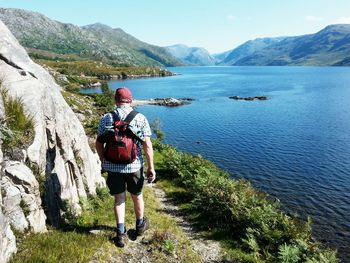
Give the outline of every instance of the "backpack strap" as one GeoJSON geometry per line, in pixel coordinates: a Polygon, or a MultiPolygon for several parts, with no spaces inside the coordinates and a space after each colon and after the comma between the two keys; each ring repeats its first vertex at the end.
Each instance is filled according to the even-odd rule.
{"type": "MultiPolygon", "coordinates": [[[[138,112],[134,110],[132,110],[126,117],[124,121],[125,122],[129,124],[130,124],[130,123],[135,117],[139,112],[138,112]]],[[[117,115],[115,111],[111,111],[110,113],[111,113],[113,121],[113,126],[114,124],[114,123],[121,120],[121,118],[117,115]]]]}
{"type": "Polygon", "coordinates": [[[131,123],[131,122],[139,112],[138,112],[134,110],[132,110],[126,117],[124,121],[125,122],[129,124],[131,123]]]}
{"type": "Polygon", "coordinates": [[[120,117],[117,115],[115,111],[111,111],[110,113],[111,113],[113,121],[113,127],[115,123],[115,122],[120,121],[120,117]]]}

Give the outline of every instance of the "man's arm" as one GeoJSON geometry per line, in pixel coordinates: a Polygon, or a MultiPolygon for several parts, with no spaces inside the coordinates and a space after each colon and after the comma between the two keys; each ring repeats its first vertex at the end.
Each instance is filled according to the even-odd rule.
{"type": "Polygon", "coordinates": [[[104,115],[100,120],[98,130],[98,136],[95,143],[97,153],[101,162],[101,164],[104,158],[104,147],[105,137],[103,138],[101,138],[105,132],[105,130],[107,119],[107,115],[104,115]]]}
{"type": "Polygon", "coordinates": [[[144,150],[147,162],[147,175],[149,183],[154,181],[156,177],[156,173],[154,169],[153,154],[153,148],[152,143],[150,137],[146,136],[144,141],[142,145],[144,150]]]}
{"type": "Polygon", "coordinates": [[[102,143],[97,140],[96,139],[96,143],[95,144],[97,153],[101,162],[103,161],[104,148],[104,144],[102,143]]]}

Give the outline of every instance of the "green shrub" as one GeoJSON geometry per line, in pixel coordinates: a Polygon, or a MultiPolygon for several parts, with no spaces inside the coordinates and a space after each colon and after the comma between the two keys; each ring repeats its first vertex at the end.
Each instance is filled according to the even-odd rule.
{"type": "Polygon", "coordinates": [[[113,110],[115,106],[114,98],[114,94],[112,90],[110,90],[107,83],[103,83],[101,87],[102,94],[92,94],[88,95],[91,96],[94,100],[94,106],[105,112],[108,112],[113,110]]]}
{"type": "Polygon", "coordinates": [[[164,240],[162,247],[165,252],[170,254],[174,253],[175,249],[175,243],[174,241],[170,239],[165,239],[167,240],[164,240]]]}
{"type": "Polygon", "coordinates": [[[96,77],[102,79],[109,79],[111,76],[116,77],[121,79],[125,79],[132,75],[133,76],[138,75],[161,76],[170,76],[173,74],[171,72],[158,67],[130,67],[132,66],[124,67],[116,66],[112,65],[113,63],[108,64],[104,62],[87,60],[69,61],[57,61],[50,59],[46,60],[44,56],[44,59],[38,59],[37,62],[48,66],[63,74],[71,76],[79,76],[83,75],[96,77]]]}
{"type": "Polygon", "coordinates": [[[93,117],[89,119],[84,123],[84,127],[87,135],[92,137],[96,135],[100,120],[98,116],[93,116],[93,117]]]}
{"type": "Polygon", "coordinates": [[[298,247],[297,246],[284,244],[285,245],[280,246],[279,250],[279,254],[278,258],[280,259],[282,263],[294,263],[299,262],[300,258],[300,252],[298,247]]]}
{"type": "Polygon", "coordinates": [[[156,139],[156,147],[162,157],[161,169],[163,177],[170,179],[173,183],[186,189],[186,197],[189,198],[190,206],[189,212],[193,213],[203,228],[214,230],[233,242],[234,247],[252,256],[256,260],[262,260],[268,262],[305,262],[305,260],[321,260],[321,258],[331,258],[332,262],[337,262],[335,251],[328,252],[311,239],[311,220],[305,223],[298,218],[289,216],[281,211],[279,202],[270,199],[266,194],[254,189],[250,183],[244,180],[234,180],[230,178],[229,174],[217,168],[214,164],[198,155],[196,156],[177,151],[174,147],[162,144],[156,139]]]}
{"type": "Polygon", "coordinates": [[[152,131],[155,135],[158,141],[161,142],[164,140],[165,136],[164,132],[161,129],[161,122],[159,118],[155,118],[157,119],[154,119],[152,123],[150,124],[151,128],[152,131]]]}

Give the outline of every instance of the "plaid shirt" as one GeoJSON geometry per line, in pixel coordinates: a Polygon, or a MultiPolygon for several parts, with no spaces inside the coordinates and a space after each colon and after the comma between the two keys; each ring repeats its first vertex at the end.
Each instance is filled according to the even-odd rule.
{"type": "MultiPolygon", "coordinates": [[[[136,159],[133,163],[129,164],[117,164],[113,163],[103,160],[102,164],[102,168],[107,171],[113,172],[124,173],[133,173],[138,171],[143,167],[142,146],[142,141],[144,141],[146,136],[149,137],[151,136],[151,130],[148,122],[146,118],[142,113],[138,113],[133,120],[129,123],[129,129],[141,140],[137,140],[136,144],[138,153],[136,159]]],[[[102,134],[108,129],[113,128],[113,117],[111,113],[107,113],[101,118],[98,130],[98,135],[102,134]]],[[[115,112],[120,117],[123,121],[129,113],[133,110],[131,106],[127,105],[123,105],[115,108],[115,112]]]]}

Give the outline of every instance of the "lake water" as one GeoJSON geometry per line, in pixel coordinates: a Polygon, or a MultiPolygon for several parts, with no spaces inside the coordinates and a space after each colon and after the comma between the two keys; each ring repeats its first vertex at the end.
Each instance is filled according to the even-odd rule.
{"type": "Polygon", "coordinates": [[[113,89],[124,85],[129,87],[137,99],[161,97],[190,97],[196,99],[191,105],[174,108],[155,106],[145,106],[138,108],[151,120],[160,117],[166,137],[166,142],[176,146],[181,150],[201,154],[229,172],[235,178],[247,178],[258,188],[281,200],[284,209],[305,219],[307,215],[312,216],[314,223],[314,233],[319,239],[327,242],[333,247],[337,247],[343,259],[350,259],[350,68],[332,67],[183,67],[169,69],[182,75],[173,77],[119,81],[111,81],[110,85],[113,89]],[[235,95],[242,96],[252,96],[263,95],[271,98],[266,101],[235,101],[228,98],[235,95]]]}

